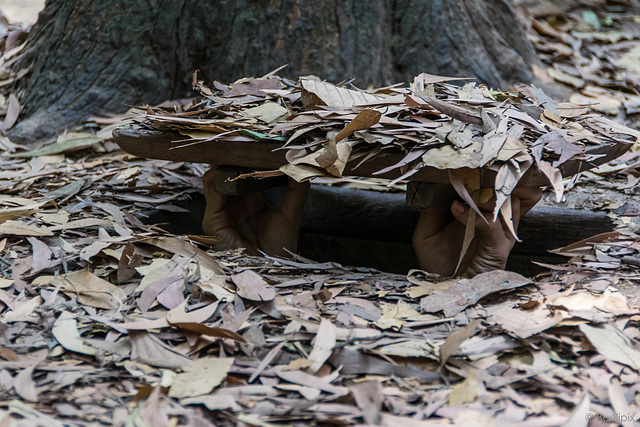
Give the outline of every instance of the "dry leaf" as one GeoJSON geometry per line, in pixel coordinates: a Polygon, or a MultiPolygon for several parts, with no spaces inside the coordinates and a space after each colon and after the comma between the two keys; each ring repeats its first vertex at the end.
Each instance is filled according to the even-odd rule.
{"type": "Polygon", "coordinates": [[[18,373],[14,379],[13,384],[16,394],[23,399],[27,401],[34,402],[38,402],[38,393],[35,386],[35,383],[32,377],[36,365],[33,365],[23,369],[18,373]]]}
{"type": "Polygon", "coordinates": [[[28,224],[22,221],[8,220],[0,224],[0,234],[12,235],[21,236],[52,236],[53,232],[49,228],[42,226],[38,226],[34,224],[28,224]]]}
{"type": "Polygon", "coordinates": [[[16,122],[19,116],[21,108],[19,101],[15,94],[11,93],[9,97],[9,104],[5,118],[5,119],[0,127],[0,130],[7,131],[5,130],[11,129],[16,122]]]}
{"type": "Polygon", "coordinates": [[[193,258],[206,268],[217,274],[224,274],[223,270],[216,260],[200,249],[188,242],[174,237],[163,237],[148,240],[146,243],[153,245],[172,253],[179,254],[187,258],[193,258]]]}
{"type": "Polygon", "coordinates": [[[77,326],[76,316],[68,312],[63,311],[55,322],[52,329],[52,333],[60,345],[61,345],[66,349],[78,353],[90,355],[95,355],[97,351],[93,348],[85,346],[81,339],[77,326]]]}
{"type": "Polygon", "coordinates": [[[475,319],[463,328],[455,331],[455,332],[448,336],[444,343],[441,345],[439,350],[440,366],[444,366],[451,355],[453,355],[460,347],[463,343],[482,329],[482,323],[480,319],[475,319]]]}
{"type": "Polygon", "coordinates": [[[241,408],[238,404],[233,396],[224,394],[220,395],[206,395],[184,398],[179,401],[184,405],[199,404],[204,405],[208,410],[213,411],[229,409],[235,412],[239,412],[241,408]]]}
{"type": "Polygon", "coordinates": [[[470,305],[474,304],[482,298],[495,292],[500,292],[516,288],[531,283],[531,280],[513,272],[497,270],[480,274],[471,279],[462,279],[454,283],[448,288],[446,292],[438,291],[422,299],[420,304],[423,310],[431,312],[443,311],[446,317],[450,317],[459,313],[470,305]]]}
{"type": "Polygon", "coordinates": [[[27,237],[27,239],[32,246],[33,254],[32,260],[33,259],[31,271],[32,273],[39,272],[48,268],[52,265],[51,259],[53,254],[49,246],[41,241],[34,237],[27,237]]]}
{"type": "Polygon", "coordinates": [[[349,107],[361,105],[374,104],[383,99],[383,97],[338,87],[330,83],[321,81],[316,78],[303,77],[299,79],[303,88],[310,93],[318,97],[325,105],[335,107],[349,107]]]}
{"type": "Polygon", "coordinates": [[[323,365],[331,355],[336,344],[336,327],[329,320],[323,319],[321,322],[313,342],[313,347],[307,359],[310,363],[306,370],[309,374],[315,374],[323,365]]]}
{"type": "Polygon", "coordinates": [[[491,316],[489,320],[494,323],[499,325],[506,330],[521,338],[527,338],[559,324],[565,317],[560,311],[552,311],[545,305],[540,304],[531,310],[523,310],[516,308],[506,307],[499,310],[491,316]]]}
{"type": "Polygon", "coordinates": [[[11,220],[23,217],[27,217],[35,213],[40,212],[40,208],[41,204],[35,203],[30,205],[8,208],[0,210],[0,224],[5,222],[11,220]]]}
{"type": "Polygon", "coordinates": [[[180,305],[170,310],[167,314],[166,318],[168,322],[173,324],[184,323],[204,323],[214,314],[218,307],[219,301],[214,302],[198,309],[191,311],[186,310],[188,301],[184,300],[180,305]]]}
{"type": "Polygon", "coordinates": [[[289,110],[271,101],[268,101],[258,106],[248,109],[244,112],[259,119],[269,124],[282,120],[286,119],[289,115],[289,110]]]}
{"type": "Polygon", "coordinates": [[[234,358],[204,357],[190,362],[182,368],[183,372],[179,374],[173,379],[169,393],[169,397],[180,398],[185,398],[204,395],[208,394],[224,380],[234,362],[234,358]]]}
{"type": "Polygon", "coordinates": [[[370,425],[380,425],[382,406],[384,399],[383,391],[381,383],[378,381],[363,381],[350,386],[349,388],[354,397],[356,404],[362,411],[365,422],[370,425]]]}
{"type": "Polygon", "coordinates": [[[155,336],[143,331],[132,331],[128,332],[131,340],[132,348],[131,359],[152,366],[164,368],[181,368],[191,362],[191,359],[177,352],[161,342],[155,336]]]}
{"type": "Polygon", "coordinates": [[[594,418],[590,416],[590,411],[591,403],[588,392],[584,392],[583,396],[580,401],[576,406],[570,418],[566,422],[562,424],[562,427],[586,427],[590,424],[590,420],[594,418]]]}
{"type": "Polygon", "coordinates": [[[369,129],[379,121],[381,117],[381,113],[376,110],[366,109],[359,112],[357,116],[342,129],[335,137],[335,141],[336,143],[352,135],[356,131],[369,129]]]}
{"type": "Polygon", "coordinates": [[[254,301],[272,301],[275,297],[275,290],[258,274],[251,270],[246,270],[241,273],[233,275],[231,277],[233,281],[237,286],[237,294],[243,298],[254,301]]]}
{"type": "Polygon", "coordinates": [[[35,284],[42,284],[49,283],[60,287],[63,292],[76,295],[80,303],[94,307],[108,309],[119,309],[127,296],[122,289],[100,278],[86,269],[54,277],[48,276],[42,276],[32,282],[35,284]]]}
{"type": "Polygon", "coordinates": [[[631,346],[626,336],[619,332],[616,328],[611,325],[606,325],[602,328],[593,327],[582,323],[579,327],[580,331],[584,333],[587,338],[598,352],[605,358],[624,364],[632,368],[636,371],[640,371],[640,351],[631,346]]]}
{"type": "Polygon", "coordinates": [[[479,386],[473,370],[470,370],[469,374],[465,380],[454,386],[448,398],[450,406],[455,407],[468,405],[476,399],[480,393],[479,386]]]}
{"type": "Polygon", "coordinates": [[[348,392],[348,388],[335,386],[323,379],[300,371],[277,371],[277,376],[286,381],[296,384],[318,389],[337,396],[345,396],[348,392]]]}

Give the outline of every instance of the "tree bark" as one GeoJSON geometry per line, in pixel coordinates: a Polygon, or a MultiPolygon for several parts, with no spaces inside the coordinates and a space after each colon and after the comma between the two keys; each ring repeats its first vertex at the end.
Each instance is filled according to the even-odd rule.
{"type": "Polygon", "coordinates": [[[199,68],[206,81],[231,82],[243,76],[260,76],[284,64],[289,66],[279,74],[295,79],[300,75],[313,74],[334,82],[353,77],[357,86],[381,85],[410,81],[421,72],[478,78],[492,87],[505,88],[515,82],[529,83],[535,80],[529,67],[540,62],[508,0],[272,0],[266,1],[244,0],[114,0],[107,2],[88,0],[49,0],[29,36],[26,47],[15,68],[31,67],[32,71],[21,97],[22,119],[10,134],[14,139],[26,142],[49,137],[95,113],[123,111],[130,106],[193,95],[190,88],[191,74],[199,68]]]}

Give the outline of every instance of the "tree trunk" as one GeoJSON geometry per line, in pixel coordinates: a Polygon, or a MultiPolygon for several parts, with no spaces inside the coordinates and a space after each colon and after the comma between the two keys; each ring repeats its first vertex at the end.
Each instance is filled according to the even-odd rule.
{"type": "Polygon", "coordinates": [[[284,64],[289,64],[280,74],[295,79],[300,75],[313,74],[334,82],[353,77],[357,86],[380,85],[411,81],[420,72],[473,77],[491,86],[505,88],[514,82],[533,82],[530,66],[538,63],[537,56],[508,0],[275,0],[265,1],[243,0],[114,0],[107,2],[88,0],[49,0],[29,36],[26,47],[15,68],[33,67],[21,100],[24,107],[21,120],[10,134],[14,139],[27,142],[47,137],[96,113],[123,111],[129,106],[193,95],[190,90],[191,73],[199,68],[206,81],[231,82],[243,76],[260,76],[284,64]]]}

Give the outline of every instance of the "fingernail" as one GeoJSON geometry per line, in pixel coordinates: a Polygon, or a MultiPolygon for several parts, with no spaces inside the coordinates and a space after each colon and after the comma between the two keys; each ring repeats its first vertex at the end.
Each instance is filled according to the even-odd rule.
{"type": "Polygon", "coordinates": [[[456,201],[457,202],[454,202],[453,208],[456,213],[461,214],[465,212],[465,208],[460,202],[456,201]]]}

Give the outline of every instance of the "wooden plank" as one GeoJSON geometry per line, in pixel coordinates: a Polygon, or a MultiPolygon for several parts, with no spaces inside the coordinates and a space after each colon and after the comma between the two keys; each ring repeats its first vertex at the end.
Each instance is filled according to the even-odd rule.
{"type": "Polygon", "coordinates": [[[257,179],[258,178],[245,178],[237,179],[241,174],[251,172],[251,170],[244,168],[229,166],[219,166],[214,172],[214,188],[217,193],[231,196],[262,191],[276,187],[288,185],[288,176],[280,176],[257,179]]]}
{"type": "MultiPolygon", "coordinates": [[[[286,151],[281,149],[282,143],[267,141],[245,142],[233,142],[221,141],[197,143],[188,145],[185,141],[185,136],[178,133],[162,132],[131,126],[125,126],[114,130],[114,141],[127,153],[140,157],[175,161],[205,163],[216,165],[233,166],[263,170],[275,170],[288,163],[285,157],[286,151]]],[[[360,159],[353,160],[348,163],[343,175],[394,179],[400,177],[402,173],[399,169],[380,175],[374,175],[375,172],[400,161],[405,156],[400,151],[382,153],[359,166],[360,159]]],[[[423,181],[445,183],[449,182],[448,171],[432,168],[425,168],[411,178],[423,181]]]]}
{"type": "MultiPolygon", "coordinates": [[[[177,161],[241,167],[257,170],[275,170],[287,163],[285,156],[286,150],[281,149],[281,143],[269,141],[243,142],[214,141],[202,142],[189,142],[188,138],[176,132],[161,132],[134,125],[126,125],[113,131],[114,140],[124,151],[139,157],[177,161]]],[[[374,173],[403,159],[405,154],[397,150],[387,150],[360,165],[360,159],[355,159],[348,162],[343,175],[349,176],[372,177],[395,179],[401,176],[403,171],[399,168],[384,174],[375,175],[374,173]]],[[[618,157],[628,150],[631,144],[604,144],[587,148],[587,155],[605,154],[588,163],[578,160],[569,160],[559,167],[563,176],[567,177],[592,168],[618,157]]],[[[448,171],[430,167],[426,167],[410,177],[414,181],[449,184],[448,171]]],[[[521,186],[546,186],[550,184],[547,177],[533,166],[520,181],[521,186]]],[[[482,186],[493,188],[496,172],[485,167],[482,186]]]]}
{"type": "Polygon", "coordinates": [[[416,181],[410,181],[407,186],[405,205],[411,209],[416,210],[449,210],[451,203],[457,198],[457,194],[453,186],[446,184],[438,184],[416,181]]]}

